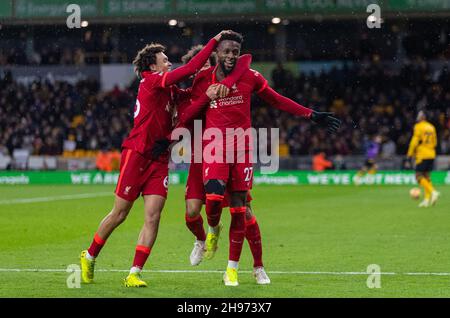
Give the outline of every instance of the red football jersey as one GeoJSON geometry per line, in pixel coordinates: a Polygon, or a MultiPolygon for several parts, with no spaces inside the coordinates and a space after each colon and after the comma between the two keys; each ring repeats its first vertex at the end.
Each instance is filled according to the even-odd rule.
{"type": "MultiPolygon", "coordinates": [[[[310,118],[312,110],[301,105],[279,94],[269,87],[267,81],[259,72],[249,69],[242,76],[231,89],[230,94],[223,98],[212,101],[209,100],[205,93],[209,85],[216,83],[216,68],[210,68],[199,73],[196,79],[198,85],[194,86],[192,94],[200,97],[191,104],[181,115],[181,121],[187,124],[194,118],[198,112],[204,109],[203,105],[208,104],[205,113],[206,119],[204,125],[204,129],[213,128],[218,128],[222,132],[224,145],[226,147],[236,147],[236,141],[231,138],[234,133],[233,130],[240,128],[244,130],[251,128],[251,97],[252,93],[256,93],[265,101],[272,106],[295,115],[310,118]],[[227,144],[227,133],[229,138],[227,144]]],[[[244,146],[246,150],[251,150],[252,142],[245,135],[241,135],[244,139],[244,146]]],[[[209,143],[209,141],[205,141],[204,145],[209,143]]]]}
{"type": "MultiPolygon", "coordinates": [[[[177,120],[182,121],[180,117],[188,110],[193,102],[198,103],[204,96],[208,102],[209,100],[205,93],[211,82],[211,68],[201,71],[195,76],[192,87],[180,93],[178,88],[176,89],[177,93],[177,97],[176,101],[177,105],[177,120]]],[[[230,88],[242,77],[242,75],[248,71],[252,58],[250,54],[243,54],[238,60],[236,66],[230,74],[220,83],[230,88]]],[[[182,125],[178,126],[188,128],[193,134],[194,128],[194,121],[188,121],[186,126],[182,125]]],[[[199,111],[197,116],[191,117],[201,119],[203,124],[205,121],[205,113],[199,111]]],[[[195,144],[194,135],[192,135],[191,144],[191,153],[193,157],[195,144]]],[[[208,103],[206,102],[199,104],[202,108],[208,103]]]]}
{"type": "MultiPolygon", "coordinates": [[[[218,99],[210,102],[205,111],[204,129],[213,128],[217,128],[222,130],[224,146],[227,144],[227,129],[239,128],[246,129],[251,127],[251,96],[253,92],[259,92],[267,86],[267,80],[260,74],[252,69],[247,69],[237,82],[232,87],[229,94],[224,98],[218,99]]],[[[193,86],[192,96],[199,96],[206,91],[208,86],[217,82],[215,75],[217,69],[212,67],[199,73],[196,79],[196,85],[193,86]]],[[[246,149],[251,149],[249,142],[246,142],[246,149]]],[[[228,142],[228,146],[234,145],[236,141],[228,142]]],[[[210,142],[205,140],[204,145],[210,142]]]]}
{"type": "MultiPolygon", "coordinates": [[[[174,105],[173,87],[162,87],[163,73],[149,72],[143,72],[143,78],[139,84],[138,94],[134,111],[134,125],[129,135],[123,142],[122,147],[134,150],[140,153],[146,158],[151,159],[151,150],[155,141],[163,138],[169,134],[172,128],[172,112],[174,105]]],[[[159,157],[159,161],[168,161],[168,153],[159,157]]]]}
{"type": "MultiPolygon", "coordinates": [[[[175,101],[175,95],[178,92],[174,84],[196,73],[205,63],[217,45],[217,41],[213,38],[208,43],[190,62],[172,71],[163,73],[149,72],[142,72],[142,79],[139,86],[137,99],[134,114],[134,125],[129,135],[123,142],[122,147],[137,151],[145,157],[151,159],[151,151],[154,145],[155,141],[166,138],[173,128],[172,123],[172,118],[175,101]]],[[[158,158],[159,161],[168,162],[169,153],[167,151],[158,158]]]]}

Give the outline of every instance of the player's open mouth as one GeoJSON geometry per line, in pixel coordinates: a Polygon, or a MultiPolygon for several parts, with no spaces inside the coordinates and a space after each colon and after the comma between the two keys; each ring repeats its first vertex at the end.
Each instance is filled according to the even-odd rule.
{"type": "Polygon", "coordinates": [[[224,65],[228,68],[230,68],[234,67],[234,62],[225,61],[224,65]]]}

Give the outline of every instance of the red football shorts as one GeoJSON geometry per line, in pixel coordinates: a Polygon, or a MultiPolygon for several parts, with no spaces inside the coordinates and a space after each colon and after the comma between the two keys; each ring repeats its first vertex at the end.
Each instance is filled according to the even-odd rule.
{"type": "Polygon", "coordinates": [[[242,163],[237,162],[233,163],[221,163],[213,162],[211,163],[203,162],[203,179],[204,183],[209,180],[216,179],[224,181],[227,185],[227,189],[231,192],[240,191],[247,191],[252,188],[253,174],[253,166],[250,160],[247,155],[246,155],[242,163]]]}
{"type": "MultiPolygon", "coordinates": [[[[201,200],[205,202],[205,191],[204,187],[202,170],[203,166],[201,163],[191,163],[190,165],[186,188],[185,196],[185,200],[192,199],[197,199],[201,200]]],[[[226,189],[222,206],[227,207],[229,206],[230,198],[229,190],[226,189]]],[[[249,190],[247,197],[247,202],[252,201],[252,197],[249,190]]]]}
{"type": "Polygon", "coordinates": [[[130,149],[124,149],[121,156],[120,171],[119,179],[116,188],[115,193],[121,198],[131,202],[135,201],[140,195],[159,195],[166,198],[168,191],[168,164],[163,162],[153,161],[145,158],[139,153],[130,149]]]}
{"type": "Polygon", "coordinates": [[[197,163],[191,162],[187,181],[186,186],[185,196],[185,200],[192,199],[197,199],[205,201],[205,191],[203,182],[202,167],[203,167],[202,163],[197,163]]]}

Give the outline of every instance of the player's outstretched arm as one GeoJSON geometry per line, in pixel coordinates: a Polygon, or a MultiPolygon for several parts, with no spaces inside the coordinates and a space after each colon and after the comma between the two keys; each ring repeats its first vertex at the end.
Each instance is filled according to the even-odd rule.
{"type": "Polygon", "coordinates": [[[206,62],[210,56],[220,40],[221,36],[230,31],[222,31],[208,42],[208,44],[186,64],[178,68],[163,75],[164,77],[162,82],[162,86],[166,87],[179,82],[188,77],[194,74],[203,67],[206,62]]]}
{"type": "Polygon", "coordinates": [[[182,99],[190,97],[192,93],[192,87],[184,88],[186,89],[179,88],[179,87],[175,85],[174,88],[176,96],[182,99]]]}
{"type": "Polygon", "coordinates": [[[279,109],[290,113],[294,115],[303,117],[311,119],[312,121],[321,126],[326,127],[329,133],[335,133],[340,126],[341,122],[338,118],[334,117],[334,113],[324,112],[318,112],[311,109],[303,106],[284,96],[279,94],[266,84],[262,88],[258,93],[259,98],[260,97],[272,106],[279,109]]]}
{"type": "Polygon", "coordinates": [[[200,116],[201,113],[208,104],[212,100],[216,98],[220,87],[218,84],[214,84],[209,87],[207,92],[204,93],[194,100],[191,103],[180,115],[179,121],[176,128],[188,126],[191,121],[200,116]]]}
{"type": "Polygon", "coordinates": [[[328,133],[332,134],[336,132],[339,128],[342,121],[335,117],[334,118],[334,113],[330,112],[321,112],[313,111],[310,117],[312,121],[321,126],[327,128],[328,133]]]}

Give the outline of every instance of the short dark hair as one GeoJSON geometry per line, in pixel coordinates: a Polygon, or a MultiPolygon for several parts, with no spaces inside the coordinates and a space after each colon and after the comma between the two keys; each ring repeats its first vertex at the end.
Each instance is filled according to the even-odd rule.
{"type": "Polygon", "coordinates": [[[229,32],[224,34],[223,34],[220,39],[219,44],[221,41],[228,40],[229,40],[237,42],[241,45],[244,40],[243,35],[239,33],[232,31],[229,32]]]}
{"type": "Polygon", "coordinates": [[[429,118],[429,112],[424,108],[421,109],[420,108],[417,114],[416,119],[419,119],[419,117],[424,117],[425,119],[429,118]]]}
{"type": "MultiPolygon", "coordinates": [[[[203,45],[198,45],[191,47],[191,48],[181,59],[184,65],[185,64],[186,64],[196,55],[203,49],[203,45]]],[[[213,52],[210,57],[209,60],[209,61],[212,66],[216,65],[216,54],[213,52]]]]}
{"type": "Polygon", "coordinates": [[[166,51],[166,47],[158,43],[149,43],[142,49],[138,52],[134,60],[133,59],[133,64],[135,68],[135,71],[140,77],[142,72],[150,70],[150,65],[156,64],[156,54],[166,51]]]}

